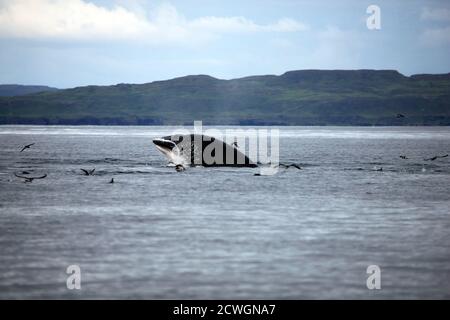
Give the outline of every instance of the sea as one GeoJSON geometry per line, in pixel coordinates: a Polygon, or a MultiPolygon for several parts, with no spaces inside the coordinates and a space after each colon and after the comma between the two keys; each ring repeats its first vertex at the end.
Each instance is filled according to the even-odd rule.
{"type": "MultiPolygon", "coordinates": [[[[299,165],[302,169],[281,167],[274,175],[257,175],[259,168],[190,167],[179,173],[154,146],[152,139],[169,135],[180,127],[156,126],[0,126],[0,299],[450,299],[450,157],[443,157],[450,152],[450,127],[255,127],[256,130],[279,130],[279,163],[299,165]],[[39,177],[44,175],[48,177],[27,182],[24,177],[39,177]],[[95,170],[92,176],[85,175],[81,169],[95,170]],[[21,152],[23,146],[32,143],[31,147],[21,152]]],[[[221,132],[238,127],[216,127],[221,132]]]]}

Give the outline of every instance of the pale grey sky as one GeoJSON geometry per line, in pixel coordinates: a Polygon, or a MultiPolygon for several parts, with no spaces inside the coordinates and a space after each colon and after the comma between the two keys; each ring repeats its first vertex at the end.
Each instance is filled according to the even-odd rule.
{"type": "Polygon", "coordinates": [[[141,0],[0,0],[0,83],[41,84],[63,88],[91,84],[142,83],[191,74],[205,74],[226,79],[258,74],[281,74],[288,70],[307,69],[396,69],[407,75],[418,73],[450,73],[450,1],[400,0],[379,1],[350,0],[344,1],[296,0],[230,0],[226,1],[206,0],[161,1],[141,0]],[[381,30],[368,30],[366,26],[367,8],[372,3],[381,8],[381,30]]]}

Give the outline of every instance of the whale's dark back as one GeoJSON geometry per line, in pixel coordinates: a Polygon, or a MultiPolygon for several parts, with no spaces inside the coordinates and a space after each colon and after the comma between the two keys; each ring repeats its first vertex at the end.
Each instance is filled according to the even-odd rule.
{"type": "Polygon", "coordinates": [[[201,165],[207,167],[256,167],[258,166],[253,162],[242,152],[218,139],[204,135],[191,134],[189,135],[178,135],[163,137],[163,139],[173,141],[180,148],[190,147],[190,153],[191,165],[201,165]],[[201,153],[197,152],[201,149],[201,153]]]}

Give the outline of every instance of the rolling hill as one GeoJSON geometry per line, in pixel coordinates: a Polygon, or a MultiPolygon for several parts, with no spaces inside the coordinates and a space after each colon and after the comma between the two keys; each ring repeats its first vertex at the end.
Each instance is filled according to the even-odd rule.
{"type": "Polygon", "coordinates": [[[0,97],[0,124],[57,124],[126,125],[192,125],[194,120],[202,120],[204,124],[217,125],[450,125],[450,74],[405,76],[393,70],[301,70],[287,72],[282,75],[252,76],[238,79],[222,80],[204,75],[189,76],[143,84],[120,84],[112,86],[89,86],[10,97],[0,97]],[[405,118],[398,118],[396,114],[404,114],[405,118]]]}

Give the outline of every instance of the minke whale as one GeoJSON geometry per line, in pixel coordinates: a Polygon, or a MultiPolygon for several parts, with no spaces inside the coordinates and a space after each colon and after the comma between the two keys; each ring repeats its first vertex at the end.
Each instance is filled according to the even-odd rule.
{"type": "Polygon", "coordinates": [[[204,135],[198,134],[176,135],[154,139],[153,142],[158,150],[165,155],[170,162],[176,165],[202,166],[209,167],[257,167],[257,164],[252,161],[243,153],[236,148],[218,139],[204,135]]]}

